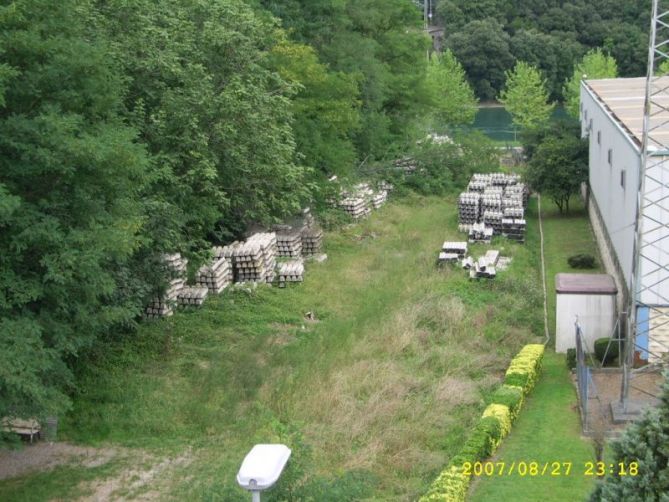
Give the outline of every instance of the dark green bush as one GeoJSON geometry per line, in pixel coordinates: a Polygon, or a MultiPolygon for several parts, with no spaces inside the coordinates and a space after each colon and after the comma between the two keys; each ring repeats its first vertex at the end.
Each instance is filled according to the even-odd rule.
{"type": "Polygon", "coordinates": [[[566,363],[568,368],[573,370],[576,366],[576,349],[574,348],[569,348],[571,349],[567,349],[566,358],[566,363]]]}
{"type": "Polygon", "coordinates": [[[595,257],[589,254],[579,254],[571,256],[567,259],[568,263],[572,268],[581,269],[592,269],[596,267],[596,262],[595,257]]]}
{"type": "Polygon", "coordinates": [[[594,347],[595,355],[597,358],[603,365],[610,364],[618,357],[619,351],[618,342],[611,342],[610,347],[609,344],[612,338],[606,337],[595,340],[594,347]],[[608,346],[608,352],[606,351],[608,346]],[[606,360],[604,359],[606,355],[606,360]]]}
{"type": "Polygon", "coordinates": [[[498,419],[494,417],[491,416],[487,417],[482,417],[476,426],[457,457],[463,457],[470,461],[482,460],[489,457],[493,452],[496,445],[501,440],[502,430],[498,419]]]}

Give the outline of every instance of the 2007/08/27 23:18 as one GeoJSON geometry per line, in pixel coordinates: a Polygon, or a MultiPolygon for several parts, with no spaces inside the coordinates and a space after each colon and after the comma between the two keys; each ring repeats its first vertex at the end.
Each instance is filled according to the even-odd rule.
{"type": "MultiPolygon", "coordinates": [[[[502,461],[487,461],[483,462],[463,462],[463,474],[477,476],[506,476],[517,475],[522,477],[527,476],[568,476],[575,473],[572,468],[574,462],[557,462],[515,461],[510,463],[502,461]]],[[[636,476],[639,471],[638,462],[633,461],[628,464],[621,462],[617,463],[593,462],[584,462],[581,474],[585,476],[603,476],[607,474],[622,476],[636,476]]]]}

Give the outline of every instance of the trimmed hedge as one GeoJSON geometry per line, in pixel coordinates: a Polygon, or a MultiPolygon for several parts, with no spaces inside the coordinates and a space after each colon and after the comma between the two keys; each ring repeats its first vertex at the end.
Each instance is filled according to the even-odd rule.
{"type": "Polygon", "coordinates": [[[541,364],[543,359],[544,347],[542,344],[531,344],[525,346],[511,362],[505,376],[505,384],[522,387],[525,395],[531,391],[535,384],[541,369],[541,364]]]}
{"type": "Polygon", "coordinates": [[[499,441],[508,435],[511,429],[512,422],[508,406],[500,404],[490,404],[483,413],[483,418],[491,417],[496,419],[499,423],[501,428],[501,436],[499,441]]]}
{"type": "Polygon", "coordinates": [[[524,393],[522,387],[504,384],[493,393],[491,401],[492,403],[504,405],[508,407],[511,419],[514,422],[517,417],[524,401],[524,393]]]}
{"type": "Polygon", "coordinates": [[[442,502],[446,501],[451,502],[465,502],[470,482],[470,476],[463,473],[462,468],[450,464],[435,480],[426,494],[420,498],[420,502],[442,502]]]}
{"type": "Polygon", "coordinates": [[[512,361],[506,373],[505,382],[492,396],[492,402],[486,409],[458,454],[453,457],[447,466],[433,482],[425,495],[420,498],[418,502],[465,502],[471,478],[463,472],[463,464],[467,462],[472,463],[485,460],[494,453],[504,437],[509,433],[512,423],[518,415],[524,401],[524,397],[534,386],[539,375],[544,352],[544,345],[534,344],[525,346],[512,361]]]}

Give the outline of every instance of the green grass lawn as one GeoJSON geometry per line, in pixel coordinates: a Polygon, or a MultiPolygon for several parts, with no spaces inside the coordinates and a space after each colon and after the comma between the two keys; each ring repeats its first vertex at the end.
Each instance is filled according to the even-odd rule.
{"type": "Polygon", "coordinates": [[[551,351],[546,353],[541,380],[527,400],[510,434],[502,444],[492,461],[503,462],[508,466],[514,462],[538,462],[541,471],[545,463],[562,462],[572,462],[570,475],[550,476],[550,466],[546,475],[533,477],[527,475],[523,477],[517,474],[487,477],[482,477],[473,483],[468,498],[473,502],[506,501],[584,501],[593,487],[594,478],[584,476],[584,462],[593,460],[593,450],[589,442],[580,438],[581,428],[572,385],[562,355],[551,351]]]}
{"type": "MultiPolygon", "coordinates": [[[[166,320],[143,324],[138,332],[100,349],[86,362],[72,412],[62,420],[61,438],[79,443],[127,448],[165,458],[189,452],[190,462],[151,484],[167,500],[240,500],[247,497],[236,485],[235,475],[245,454],[254,443],[282,441],[293,448],[293,459],[277,490],[300,496],[316,494],[316,500],[416,500],[465,440],[470,427],[484,409],[486,395],[499,384],[510,358],[525,342],[536,342],[542,326],[537,224],[532,220],[526,246],[500,240],[494,244],[514,261],[494,282],[470,282],[459,267],[437,269],[435,261],[443,240],[459,240],[455,198],[413,197],[389,204],[366,221],[326,235],[327,262],[309,265],[305,283],[285,289],[267,287],[230,291],[209,300],[201,310],[183,311],[166,320]],[[306,312],[313,312],[317,321],[305,320],[306,312]]],[[[41,482],[53,487],[48,495],[31,487],[37,475],[0,482],[0,500],[71,498],[76,491],[86,492],[85,467],[79,473],[60,469],[38,475],[41,482]]],[[[474,255],[482,254],[485,247],[474,247],[474,255]]],[[[99,480],[114,474],[100,471],[99,480]]],[[[271,492],[263,500],[276,500],[271,492]]]]}
{"type": "MultiPolygon", "coordinates": [[[[505,440],[495,456],[495,461],[510,463],[523,461],[552,462],[572,462],[571,476],[540,476],[536,477],[504,476],[481,478],[474,483],[469,494],[469,499],[474,502],[527,500],[532,501],[579,501],[586,500],[595,480],[582,474],[584,462],[593,460],[593,449],[590,442],[581,437],[580,419],[577,408],[576,394],[566,367],[564,355],[554,353],[552,339],[545,357],[543,375],[527,401],[509,436],[505,440]]],[[[572,211],[567,215],[560,215],[555,205],[546,198],[542,198],[542,204],[548,296],[549,330],[554,337],[555,327],[555,295],[554,276],[560,272],[584,272],[571,269],[566,259],[573,254],[586,253],[598,256],[596,244],[587,216],[580,201],[572,200],[572,211]]],[[[601,272],[600,268],[585,272],[601,272]]]]}

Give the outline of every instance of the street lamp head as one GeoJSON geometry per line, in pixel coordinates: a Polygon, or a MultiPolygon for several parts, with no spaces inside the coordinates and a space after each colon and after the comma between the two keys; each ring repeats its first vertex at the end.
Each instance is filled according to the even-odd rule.
{"type": "Polygon", "coordinates": [[[291,455],[291,451],[287,446],[280,444],[258,444],[253,447],[244,459],[237,475],[237,482],[243,488],[252,492],[257,498],[259,492],[270,488],[277,482],[285,467],[291,455]]]}

